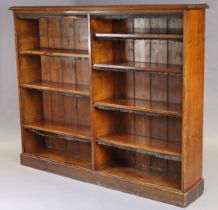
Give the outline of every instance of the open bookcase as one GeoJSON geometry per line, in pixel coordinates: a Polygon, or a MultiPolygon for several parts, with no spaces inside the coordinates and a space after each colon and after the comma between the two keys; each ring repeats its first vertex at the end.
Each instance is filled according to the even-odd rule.
{"type": "Polygon", "coordinates": [[[186,206],[200,196],[203,191],[202,166],[203,85],[204,57],[204,22],[206,5],[138,5],[140,6],[54,7],[11,7],[14,12],[20,106],[22,142],[23,148],[20,161],[24,165],[60,174],[65,176],[146,197],[175,205],[186,206]]]}

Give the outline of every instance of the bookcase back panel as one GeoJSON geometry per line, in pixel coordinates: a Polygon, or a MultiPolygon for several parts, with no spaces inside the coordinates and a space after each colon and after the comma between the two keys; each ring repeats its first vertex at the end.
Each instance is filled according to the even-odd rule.
{"type": "Polygon", "coordinates": [[[40,43],[41,47],[48,48],[60,49],[77,50],[87,50],[88,46],[88,26],[87,19],[83,18],[74,19],[60,18],[54,18],[50,19],[46,18],[42,18],[39,20],[40,36],[40,43]]]}
{"type": "Polygon", "coordinates": [[[56,123],[71,124],[81,126],[90,127],[90,101],[88,97],[76,97],[58,94],[59,93],[41,92],[36,90],[32,90],[21,88],[21,95],[22,99],[21,102],[24,109],[23,114],[23,123],[29,123],[38,121],[43,120],[56,123]]]}

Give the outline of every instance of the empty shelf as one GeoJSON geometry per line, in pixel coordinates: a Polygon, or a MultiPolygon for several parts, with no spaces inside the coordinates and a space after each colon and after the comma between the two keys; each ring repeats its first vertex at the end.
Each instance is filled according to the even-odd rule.
{"type": "Polygon", "coordinates": [[[160,187],[161,186],[165,188],[173,189],[176,190],[180,190],[180,180],[179,176],[173,175],[168,174],[164,172],[148,168],[146,169],[139,169],[132,167],[115,166],[111,166],[111,167],[101,170],[101,172],[108,174],[112,176],[116,176],[129,180],[142,183],[142,184],[155,185],[160,187]]]}
{"type": "Polygon", "coordinates": [[[114,98],[111,98],[107,99],[95,102],[94,105],[96,108],[108,110],[116,110],[128,112],[139,113],[148,113],[158,115],[170,115],[180,117],[182,112],[182,106],[179,104],[152,101],[135,99],[128,99],[114,98]]]}
{"type": "Polygon", "coordinates": [[[25,88],[38,90],[43,91],[50,91],[57,92],[65,94],[73,95],[88,96],[89,96],[89,86],[87,85],[77,85],[65,83],[61,83],[46,81],[38,81],[29,83],[25,84],[22,84],[21,87],[25,88]]]}
{"type": "Polygon", "coordinates": [[[97,139],[97,143],[109,146],[117,147],[122,149],[126,149],[138,151],[147,153],[151,154],[167,159],[178,160],[176,161],[181,160],[181,144],[177,142],[168,141],[151,138],[133,135],[125,134],[110,134],[112,135],[107,135],[100,137],[97,139]]]}
{"type": "Polygon", "coordinates": [[[42,158],[56,162],[61,163],[67,164],[79,167],[87,168],[91,168],[91,161],[87,156],[76,154],[71,154],[63,152],[50,149],[41,149],[30,153],[25,153],[25,154],[37,157],[42,158]]]}
{"type": "Polygon", "coordinates": [[[91,137],[91,129],[87,127],[81,126],[70,125],[68,124],[55,123],[43,121],[38,121],[40,122],[36,122],[25,124],[22,126],[25,128],[31,129],[43,132],[46,132],[57,135],[69,136],[69,137],[81,139],[85,140],[90,141],[91,137]]]}
{"type": "Polygon", "coordinates": [[[71,50],[53,49],[42,48],[40,49],[32,49],[20,50],[20,54],[35,55],[47,56],[62,57],[67,57],[84,58],[88,58],[88,51],[84,50],[71,50]]]}
{"type": "Polygon", "coordinates": [[[95,33],[95,37],[97,38],[106,39],[163,39],[170,40],[168,39],[177,40],[181,40],[183,39],[183,35],[179,34],[153,34],[135,33],[95,33]]]}
{"type": "Polygon", "coordinates": [[[148,63],[142,62],[133,62],[130,61],[126,62],[111,62],[99,64],[95,64],[94,63],[93,68],[97,70],[116,71],[129,71],[127,70],[136,71],[147,72],[166,73],[181,74],[182,72],[182,65],[163,64],[148,63]]]}

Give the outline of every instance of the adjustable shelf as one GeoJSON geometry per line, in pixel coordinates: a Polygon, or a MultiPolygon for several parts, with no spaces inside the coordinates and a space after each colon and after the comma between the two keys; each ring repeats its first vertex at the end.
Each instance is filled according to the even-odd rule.
{"type": "Polygon", "coordinates": [[[127,62],[111,62],[99,64],[95,64],[93,65],[93,69],[98,70],[106,71],[125,72],[130,71],[143,72],[154,73],[173,74],[178,74],[178,75],[182,74],[182,65],[163,64],[150,63],[140,62],[133,62],[129,61],[127,62]]]}
{"type": "Polygon", "coordinates": [[[108,146],[116,147],[121,149],[125,149],[135,151],[142,153],[148,154],[167,159],[175,160],[180,161],[181,159],[181,143],[173,141],[166,141],[158,139],[139,136],[135,135],[125,134],[110,134],[112,135],[107,135],[100,137],[97,139],[97,143],[100,144],[108,146]]]}
{"type": "Polygon", "coordinates": [[[23,55],[35,55],[46,56],[61,57],[65,57],[82,58],[88,58],[88,51],[84,50],[72,50],[54,49],[50,49],[43,48],[39,49],[30,49],[20,50],[20,54],[23,55]]]}
{"type": "Polygon", "coordinates": [[[31,129],[39,131],[46,132],[53,134],[69,137],[70,137],[86,141],[90,141],[91,137],[91,129],[87,127],[82,126],[66,125],[68,124],[55,123],[43,121],[38,121],[40,122],[35,122],[23,125],[24,128],[31,129]]]}
{"type": "Polygon", "coordinates": [[[62,83],[46,81],[35,81],[37,82],[32,82],[25,84],[21,84],[21,87],[29,89],[37,90],[42,91],[47,91],[56,92],[62,94],[69,95],[84,96],[89,97],[89,86],[87,85],[78,85],[67,83],[62,83]]]}
{"type": "Polygon", "coordinates": [[[134,99],[130,99],[114,98],[109,98],[107,99],[95,102],[94,105],[96,108],[108,110],[114,110],[125,111],[129,112],[138,113],[162,115],[166,115],[180,117],[182,113],[182,108],[180,104],[170,103],[159,102],[153,101],[134,99]]]}
{"type": "Polygon", "coordinates": [[[157,39],[174,40],[181,40],[183,39],[183,35],[177,34],[151,34],[135,33],[131,34],[123,33],[95,33],[95,37],[99,39],[157,39]]]}
{"type": "Polygon", "coordinates": [[[204,181],[202,175],[203,74],[204,68],[204,33],[205,9],[207,5],[123,5],[118,6],[102,6],[32,7],[13,7],[16,43],[18,80],[21,120],[22,145],[21,162],[24,165],[73,178],[179,206],[186,206],[199,197],[203,192],[204,181]]]}

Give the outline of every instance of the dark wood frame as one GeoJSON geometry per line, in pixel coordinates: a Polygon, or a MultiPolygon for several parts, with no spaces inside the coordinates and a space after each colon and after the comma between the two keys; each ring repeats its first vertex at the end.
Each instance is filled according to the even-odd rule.
{"type": "Polygon", "coordinates": [[[199,197],[203,192],[202,162],[203,97],[205,9],[209,6],[204,5],[152,5],[118,6],[32,7],[10,7],[14,14],[17,61],[18,86],[20,107],[22,144],[21,164],[73,178],[179,206],[186,206],[199,197]]]}

